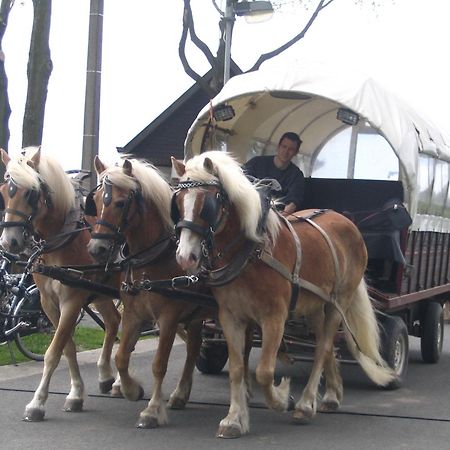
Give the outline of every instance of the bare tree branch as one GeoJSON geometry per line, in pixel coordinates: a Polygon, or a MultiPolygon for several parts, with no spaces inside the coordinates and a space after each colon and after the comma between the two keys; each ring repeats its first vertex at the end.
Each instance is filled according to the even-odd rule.
{"type": "Polygon", "coordinates": [[[190,2],[190,0],[184,0],[185,7],[186,17],[191,38],[192,42],[199,48],[205,56],[213,69],[216,65],[216,59],[212,53],[207,45],[196,35],[190,2]]]}
{"type": "MultiPolygon", "coordinates": [[[[183,28],[182,33],[179,44],[179,49],[178,53],[184,69],[187,74],[193,79],[200,84],[203,89],[207,92],[210,97],[213,97],[215,93],[214,93],[210,87],[203,79],[199,74],[195,72],[189,64],[186,56],[185,49],[187,37],[189,30],[189,26],[188,21],[189,15],[185,8],[183,16],[183,28]]],[[[190,16],[192,20],[192,13],[190,16]]]]}
{"type": "MultiPolygon", "coordinates": [[[[216,57],[214,57],[206,44],[196,36],[190,0],[184,0],[183,29],[179,47],[179,55],[185,71],[191,78],[200,83],[210,96],[217,93],[223,87],[224,81],[225,39],[224,39],[226,14],[218,7],[216,0],[212,0],[213,5],[221,17],[219,24],[221,35],[216,57]],[[186,41],[189,33],[194,44],[206,57],[213,71],[213,76],[206,89],[204,79],[192,69],[188,62],[185,51],[186,41]]],[[[314,22],[321,11],[336,0],[320,0],[303,30],[290,40],[278,48],[268,53],[261,55],[254,65],[247,72],[255,71],[260,67],[263,62],[281,53],[303,38],[314,22]]],[[[234,5],[239,0],[226,0],[234,5]]],[[[361,0],[353,0],[356,2],[361,0]]]]}
{"type": "Polygon", "coordinates": [[[320,12],[335,0],[321,0],[303,30],[293,38],[278,48],[272,51],[265,54],[261,55],[253,66],[245,72],[250,72],[258,70],[262,63],[267,60],[272,58],[277,55],[281,53],[303,38],[317,17],[320,12]]]}

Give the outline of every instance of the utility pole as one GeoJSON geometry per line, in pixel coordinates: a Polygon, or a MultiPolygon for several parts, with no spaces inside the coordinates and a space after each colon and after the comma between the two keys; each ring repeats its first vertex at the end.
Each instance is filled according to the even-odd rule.
{"type": "Polygon", "coordinates": [[[104,0],[90,0],[90,7],[88,47],[86,82],[84,124],[82,158],[82,169],[91,171],[90,184],[89,189],[93,189],[96,185],[96,177],[93,162],[96,155],[98,155],[99,139],[100,99],[101,83],[102,42],[104,0]]]}

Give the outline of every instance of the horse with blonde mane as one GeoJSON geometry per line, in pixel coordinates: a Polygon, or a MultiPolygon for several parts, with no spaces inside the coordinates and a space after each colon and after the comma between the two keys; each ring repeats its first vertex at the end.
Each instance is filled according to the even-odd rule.
{"type": "MultiPolygon", "coordinates": [[[[81,219],[81,198],[70,178],[64,171],[57,161],[48,156],[41,154],[41,148],[26,148],[18,157],[11,158],[2,148],[1,156],[6,168],[5,181],[0,190],[5,208],[0,245],[8,251],[18,254],[29,248],[32,239],[44,243],[39,263],[50,266],[90,265],[93,261],[86,248],[90,233],[81,219]]],[[[101,354],[98,362],[100,390],[105,393],[111,389],[114,379],[111,363],[111,353],[120,322],[120,316],[111,298],[79,288],[69,286],[33,272],[34,281],[39,289],[42,307],[56,329],[51,343],[45,354],[43,374],[39,385],[30,403],[25,408],[24,421],[40,421],[44,419],[46,401],[48,397],[50,381],[63,353],[68,361],[71,384],[71,388],[64,405],[64,411],[82,411],[85,391],[77,360],[75,344],[72,337],[79,314],[89,298],[104,319],[106,331],[101,354]]],[[[117,283],[118,277],[112,277],[110,283],[117,283]]],[[[102,278],[101,283],[107,282],[102,278]]]]}
{"type": "Polygon", "coordinates": [[[177,192],[173,200],[173,214],[179,236],[176,260],[184,270],[197,274],[210,283],[213,294],[219,306],[219,318],[228,346],[231,395],[229,413],[220,423],[217,436],[224,438],[238,437],[249,431],[249,414],[243,370],[243,353],[246,327],[252,323],[258,324],[262,333],[261,355],[256,370],[256,378],[264,393],[267,405],[274,410],[285,411],[289,405],[289,380],[285,379],[276,387],[274,383],[275,363],[282,339],[286,320],[304,315],[311,322],[316,338],[315,356],[310,377],[293,414],[294,420],[300,422],[311,419],[316,413],[319,382],[323,371],[326,379],[325,393],[319,408],[324,411],[337,409],[343,397],[343,387],[334,353],[333,340],[342,321],[348,347],[365,372],[376,384],[386,385],[394,380],[394,374],[380,357],[378,324],[363,279],[367,261],[367,253],[362,237],[354,224],[343,216],[332,211],[307,210],[295,213],[287,220],[271,208],[266,208],[256,188],[245,176],[239,164],[226,152],[210,151],[194,157],[184,164],[172,158],[173,165],[180,178],[177,192]],[[231,270],[234,276],[226,275],[231,270]]]}
{"type": "Polygon", "coordinates": [[[104,263],[115,257],[119,249],[126,243],[126,254],[122,281],[127,287],[120,292],[123,305],[121,341],[116,356],[116,364],[121,380],[121,392],[128,400],[137,400],[143,397],[143,388],[129,373],[129,359],[145,321],[157,321],[159,328],[159,338],[158,347],[152,363],[153,379],[152,395],[147,407],[141,412],[137,424],[138,428],[154,428],[168,423],[166,407],[163,397],[162,386],[167,369],[168,360],[179,324],[183,325],[187,333],[187,355],[181,379],[169,399],[168,406],[173,409],[183,409],[188,401],[191,389],[193,370],[200,351],[202,324],[204,318],[217,316],[215,309],[165,296],[150,290],[136,289],[136,282],[143,280],[163,280],[185,275],[176,263],[173,227],[170,215],[171,188],[152,165],[133,159],[125,159],[122,164],[108,167],[96,156],[95,166],[100,182],[93,196],[86,202],[88,207],[97,218],[88,247],[90,254],[98,261],[104,263]]]}

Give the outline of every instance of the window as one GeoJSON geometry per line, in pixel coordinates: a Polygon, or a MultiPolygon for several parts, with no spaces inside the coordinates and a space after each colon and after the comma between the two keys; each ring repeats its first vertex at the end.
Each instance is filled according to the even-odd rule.
{"type": "Polygon", "coordinates": [[[312,177],[321,178],[347,178],[347,172],[351,134],[351,128],[347,128],[335,136],[323,147],[314,163],[312,173],[312,177]]]}
{"type": "Polygon", "coordinates": [[[344,178],[390,180],[398,180],[399,174],[399,164],[398,159],[390,145],[383,136],[379,135],[372,128],[362,128],[353,132],[357,132],[356,139],[352,139],[352,128],[349,127],[336,135],[329,141],[324,146],[316,158],[312,172],[312,177],[327,178],[344,178]],[[351,151],[352,144],[355,151],[351,151]]]}
{"type": "Polygon", "coordinates": [[[358,135],[354,174],[354,179],[398,180],[399,174],[399,166],[398,159],[391,147],[384,137],[378,134],[371,134],[359,133],[358,135]]]}

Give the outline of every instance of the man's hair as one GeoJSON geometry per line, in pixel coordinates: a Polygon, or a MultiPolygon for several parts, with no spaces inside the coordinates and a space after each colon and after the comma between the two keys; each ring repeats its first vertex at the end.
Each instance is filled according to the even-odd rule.
{"type": "Polygon", "coordinates": [[[280,145],[283,139],[286,138],[296,143],[297,145],[297,151],[298,151],[302,143],[302,141],[299,136],[299,135],[293,132],[285,132],[281,137],[279,141],[278,145],[280,145]]]}

